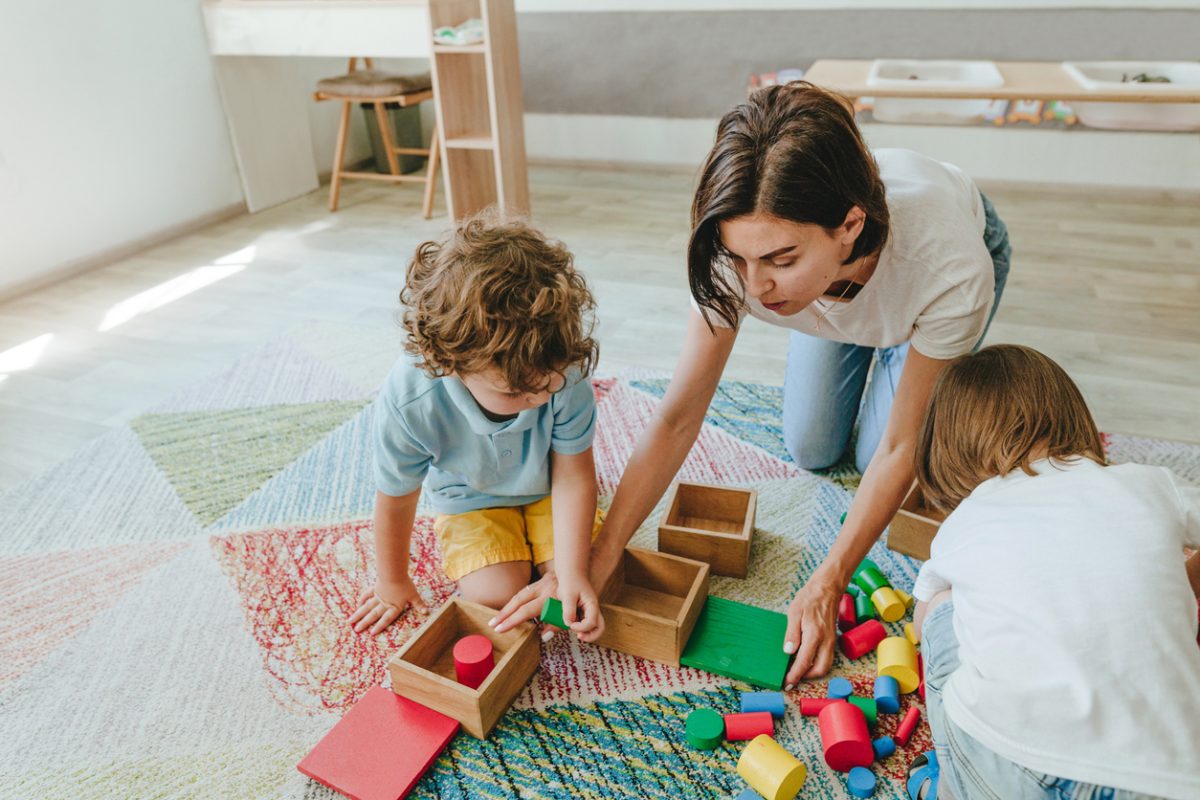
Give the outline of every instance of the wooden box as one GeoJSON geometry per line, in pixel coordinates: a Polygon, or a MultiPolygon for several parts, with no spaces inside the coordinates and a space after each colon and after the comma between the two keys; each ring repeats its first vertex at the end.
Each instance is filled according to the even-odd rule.
{"type": "Polygon", "coordinates": [[[667,512],[658,530],[658,547],[660,551],[708,563],[715,575],[745,578],[748,570],[750,547],[756,512],[756,491],[679,482],[672,486],[667,503],[667,512]]]}
{"type": "Polygon", "coordinates": [[[707,597],[710,566],[705,563],[663,553],[632,547],[625,550],[622,561],[601,593],[601,608],[605,621],[605,630],[597,644],[636,656],[676,666],[707,597]]]}
{"type": "Polygon", "coordinates": [[[920,560],[929,560],[931,543],[946,515],[925,505],[923,496],[915,482],[890,524],[887,545],[892,550],[920,560]]]}
{"type": "Polygon", "coordinates": [[[525,623],[501,635],[486,624],[497,613],[492,609],[456,597],[451,599],[420,627],[389,663],[393,691],[459,721],[466,732],[478,738],[485,738],[534,675],[538,667],[540,655],[539,641],[532,623],[525,623]],[[478,689],[472,689],[456,680],[452,649],[459,639],[470,634],[482,634],[493,642],[495,666],[478,689]]]}

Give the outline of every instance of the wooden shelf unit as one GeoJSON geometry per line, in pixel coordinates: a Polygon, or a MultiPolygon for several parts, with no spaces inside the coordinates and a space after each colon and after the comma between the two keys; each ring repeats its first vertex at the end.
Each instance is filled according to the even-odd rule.
{"type": "Polygon", "coordinates": [[[468,46],[432,45],[432,72],[438,122],[443,144],[443,173],[450,216],[458,221],[494,204],[504,213],[528,214],[530,210],[523,121],[523,96],[520,76],[514,0],[428,0],[431,30],[445,26],[455,26],[474,16],[484,21],[484,42],[468,46]]]}

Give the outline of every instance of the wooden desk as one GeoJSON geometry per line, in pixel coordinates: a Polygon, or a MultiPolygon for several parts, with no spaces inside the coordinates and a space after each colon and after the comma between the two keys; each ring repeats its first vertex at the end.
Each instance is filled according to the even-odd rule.
{"type": "MultiPolygon", "coordinates": [[[[432,46],[426,0],[202,0],[201,6],[220,91],[248,207],[252,213],[313,191],[319,184],[309,123],[312,86],[298,87],[293,63],[288,57],[349,57],[353,56],[429,58],[432,46]]],[[[344,68],[344,63],[330,68],[331,75],[344,68]]]]}
{"type": "Polygon", "coordinates": [[[878,97],[957,99],[1050,100],[1075,101],[1157,103],[1200,103],[1200,92],[1193,87],[1164,87],[1156,84],[1153,90],[1138,90],[1139,84],[1132,84],[1130,89],[1117,91],[1088,91],[1077,83],[1063,68],[1060,62],[994,62],[1005,81],[1004,86],[981,88],[966,87],[958,88],[928,87],[921,81],[913,81],[911,86],[872,86],[866,82],[873,62],[869,60],[819,60],[805,73],[805,79],[817,85],[835,90],[852,98],[878,97]]]}

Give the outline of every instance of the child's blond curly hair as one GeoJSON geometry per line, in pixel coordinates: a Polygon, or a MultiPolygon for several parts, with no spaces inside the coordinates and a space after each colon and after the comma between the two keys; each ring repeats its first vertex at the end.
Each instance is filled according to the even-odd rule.
{"type": "Polygon", "coordinates": [[[400,299],[404,307],[401,324],[408,334],[405,351],[419,358],[420,366],[433,377],[497,370],[512,391],[535,393],[545,390],[553,376],[575,366],[588,375],[598,356],[598,346],[593,337],[595,302],[582,276],[575,269],[572,255],[561,242],[549,239],[522,220],[487,212],[462,221],[444,240],[423,242],[410,261],[400,299]]]}

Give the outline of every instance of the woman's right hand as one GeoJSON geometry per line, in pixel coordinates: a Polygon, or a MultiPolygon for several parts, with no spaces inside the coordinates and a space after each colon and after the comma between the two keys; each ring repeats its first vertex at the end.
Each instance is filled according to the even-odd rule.
{"type": "Polygon", "coordinates": [[[356,632],[361,632],[370,627],[370,635],[377,635],[386,629],[410,607],[421,613],[426,613],[427,607],[410,577],[406,576],[402,579],[395,581],[378,581],[375,586],[364,589],[359,598],[359,606],[348,620],[356,632]]]}
{"type": "Polygon", "coordinates": [[[789,605],[787,614],[788,620],[784,646],[785,653],[795,652],[796,656],[785,678],[785,685],[788,690],[792,690],[801,679],[822,677],[832,668],[837,637],[836,630],[836,611],[838,602],[843,590],[840,584],[815,574],[797,593],[789,605]]]}

